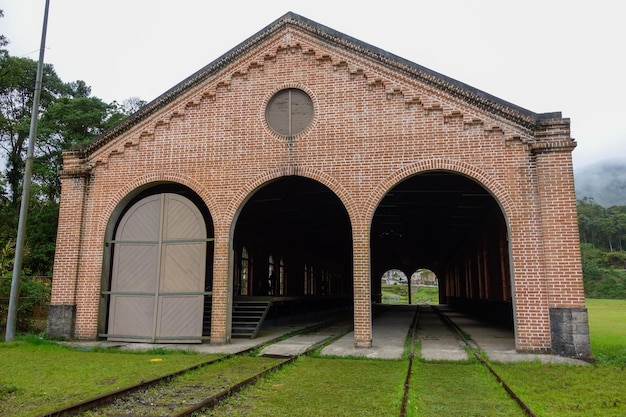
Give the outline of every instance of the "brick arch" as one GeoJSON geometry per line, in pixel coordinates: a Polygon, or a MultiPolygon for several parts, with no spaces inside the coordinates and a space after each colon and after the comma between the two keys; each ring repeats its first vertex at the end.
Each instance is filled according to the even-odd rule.
{"type": "Polygon", "coordinates": [[[445,171],[467,176],[481,184],[497,201],[502,211],[506,222],[509,226],[509,219],[516,215],[513,202],[511,197],[507,190],[494,178],[481,169],[465,162],[442,159],[430,159],[420,161],[406,166],[396,171],[385,179],[373,190],[365,204],[364,211],[366,217],[370,223],[380,202],[389,191],[395,186],[402,181],[413,175],[430,171],[445,171]]]}
{"type": "Polygon", "coordinates": [[[186,176],[173,173],[166,173],[158,172],[139,177],[126,184],[115,193],[108,201],[105,207],[100,212],[100,216],[98,220],[98,230],[106,230],[112,215],[119,206],[129,194],[141,187],[147,185],[154,183],[167,182],[183,185],[189,188],[197,194],[206,204],[212,219],[214,227],[217,222],[220,212],[219,207],[210,194],[198,181],[186,176]]]}
{"type": "Polygon", "coordinates": [[[359,224],[360,218],[355,201],[348,191],[333,177],[323,172],[313,168],[302,167],[298,167],[287,172],[284,168],[275,168],[264,173],[248,183],[238,191],[225,211],[222,220],[226,224],[231,224],[231,234],[234,229],[234,220],[254,191],[270,181],[292,175],[312,179],[326,186],[339,198],[347,212],[351,223],[351,227],[354,232],[354,225],[359,224]]]}

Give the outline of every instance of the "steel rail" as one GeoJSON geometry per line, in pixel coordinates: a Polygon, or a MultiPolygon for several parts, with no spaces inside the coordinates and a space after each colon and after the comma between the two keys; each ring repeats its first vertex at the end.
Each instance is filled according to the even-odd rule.
{"type": "Polygon", "coordinates": [[[93,398],[63,407],[38,416],[41,417],[60,417],[76,415],[108,404],[112,402],[116,399],[133,393],[140,390],[152,387],[160,383],[169,381],[176,377],[200,368],[223,361],[239,354],[230,354],[217,358],[177,371],[145,381],[143,381],[137,384],[97,396],[93,398]]]}
{"type": "Polygon", "coordinates": [[[253,351],[270,345],[293,336],[311,331],[326,326],[334,320],[324,322],[315,324],[293,332],[269,340],[262,344],[248,348],[238,352],[211,359],[207,361],[164,375],[104,394],[39,415],[38,417],[59,417],[74,416],[109,404],[118,399],[144,389],[150,388],[162,383],[167,383],[177,377],[189,372],[239,356],[246,355],[253,351]]]}
{"type": "Polygon", "coordinates": [[[287,358],[278,364],[266,369],[255,375],[230,386],[216,394],[173,415],[170,417],[186,417],[203,408],[213,408],[221,401],[235,394],[244,388],[254,383],[263,377],[284,367],[294,362],[298,358],[298,354],[287,358]]]}
{"type": "Polygon", "coordinates": [[[207,408],[213,408],[221,401],[229,397],[254,383],[263,377],[284,367],[294,362],[299,358],[303,356],[307,356],[321,347],[334,341],[346,334],[351,328],[336,335],[333,335],[318,342],[309,347],[302,353],[287,357],[282,362],[259,373],[243,381],[239,382],[204,400],[176,414],[174,414],[170,417],[188,417],[193,415],[196,411],[207,408]]]}
{"type": "Polygon", "coordinates": [[[475,341],[468,339],[468,334],[464,332],[461,328],[435,306],[431,306],[432,308],[439,316],[458,336],[466,345],[471,351],[478,362],[485,366],[509,395],[524,411],[529,417],[538,417],[531,409],[514,391],[494,369],[490,365],[480,352],[475,341]]]}
{"type": "Polygon", "coordinates": [[[419,323],[420,314],[420,306],[418,305],[415,312],[411,326],[411,340],[409,352],[409,361],[406,379],[405,380],[403,397],[399,417],[406,417],[406,410],[407,406],[410,387],[410,382],[412,374],[413,363],[414,357],[414,347],[416,335],[416,330],[419,323]]]}
{"type": "MultiPolygon", "coordinates": [[[[325,327],[337,320],[328,320],[287,334],[278,336],[263,343],[234,353],[211,359],[201,363],[127,387],[107,393],[42,414],[37,417],[60,417],[73,416],[105,406],[119,399],[141,390],[150,388],[162,383],[167,383],[184,374],[239,356],[243,356],[255,350],[260,349],[291,337],[325,327]]],[[[207,404],[216,404],[219,399],[225,398],[257,380],[264,375],[256,375],[224,390],[206,400],[207,404]]],[[[325,339],[318,343],[313,345],[300,355],[288,357],[282,362],[268,369],[265,374],[278,369],[292,362],[303,354],[308,354],[319,347],[321,343],[330,343],[336,335],[325,339]]],[[[188,415],[202,407],[191,407],[178,414],[182,416],[188,415]]]]}

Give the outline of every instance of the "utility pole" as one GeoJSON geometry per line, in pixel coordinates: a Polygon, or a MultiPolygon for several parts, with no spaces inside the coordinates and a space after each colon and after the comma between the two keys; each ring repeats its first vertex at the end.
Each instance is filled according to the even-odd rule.
{"type": "Polygon", "coordinates": [[[20,278],[23,260],[23,253],[29,202],[32,171],[33,166],[34,146],[37,130],[40,97],[41,93],[44,63],[44,56],[49,4],[49,0],[46,0],[37,73],[36,78],[32,109],[27,154],[25,164],[25,170],[23,180],[23,189],[20,210],[13,271],[5,338],[5,342],[12,342],[14,339],[17,317],[17,311],[19,299],[20,278]]]}

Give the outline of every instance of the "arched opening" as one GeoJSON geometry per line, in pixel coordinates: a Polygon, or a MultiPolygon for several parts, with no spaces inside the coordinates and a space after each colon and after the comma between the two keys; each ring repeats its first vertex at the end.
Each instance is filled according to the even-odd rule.
{"type": "Polygon", "coordinates": [[[408,279],[405,273],[398,269],[391,269],[384,272],[381,279],[381,302],[384,304],[410,304],[409,297],[409,292],[408,279]]]}
{"type": "Polygon", "coordinates": [[[431,270],[424,268],[419,268],[409,278],[402,270],[396,269],[391,269],[384,272],[381,279],[381,304],[387,304],[401,305],[410,304],[439,304],[438,280],[436,274],[431,270]]]}
{"type": "Polygon", "coordinates": [[[213,277],[213,223],[207,207],[193,191],[181,185],[168,183],[155,185],[137,192],[122,202],[111,218],[107,232],[100,315],[100,336],[112,341],[128,341],[158,343],[197,343],[210,334],[211,310],[211,296],[213,277]]]}
{"type": "MultiPolygon", "coordinates": [[[[508,326],[513,327],[513,315],[507,232],[506,222],[497,201],[481,184],[466,176],[446,171],[429,171],[408,178],[394,186],[380,202],[373,217],[371,231],[372,265],[372,277],[379,277],[391,267],[400,268],[405,271],[417,271],[425,265],[437,272],[438,303],[452,306],[483,317],[498,318],[508,326]]],[[[382,302],[381,281],[373,278],[372,291],[374,302],[382,302]]]]}
{"type": "Polygon", "coordinates": [[[425,268],[419,268],[410,276],[410,286],[411,302],[414,304],[439,304],[439,288],[437,275],[429,269],[425,268]]]}
{"type": "Polygon", "coordinates": [[[346,210],[339,198],[326,186],[311,179],[295,176],[287,176],[268,183],[254,192],[240,212],[234,231],[234,287],[233,328],[236,314],[235,309],[237,303],[261,299],[272,303],[271,309],[265,320],[292,320],[305,315],[312,317],[319,312],[352,307],[352,235],[350,221],[346,210]]]}

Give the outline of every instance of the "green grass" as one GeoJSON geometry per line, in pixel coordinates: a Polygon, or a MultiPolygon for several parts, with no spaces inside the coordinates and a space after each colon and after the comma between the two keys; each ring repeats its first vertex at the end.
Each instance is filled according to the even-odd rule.
{"type": "MultiPolygon", "coordinates": [[[[110,350],[82,351],[61,346],[34,336],[12,343],[0,343],[0,416],[35,416],[78,401],[83,400],[208,360],[208,356],[159,350],[144,354],[115,352],[110,350]]],[[[299,359],[295,364],[275,373],[237,395],[209,415],[290,416],[398,416],[408,362],[407,357],[395,361],[342,358],[331,359],[317,356],[299,359]]],[[[492,364],[532,409],[541,417],[626,416],[626,300],[587,300],[592,348],[598,361],[595,365],[583,366],[531,363],[492,364]]],[[[438,363],[417,361],[413,372],[407,414],[411,417],[434,416],[521,416],[519,407],[510,400],[488,372],[474,361],[459,363],[438,363]]]]}
{"type": "Polygon", "coordinates": [[[588,311],[589,319],[591,346],[596,359],[599,364],[611,364],[623,367],[626,367],[626,300],[587,299],[586,303],[588,311]]]}
{"type": "Polygon", "coordinates": [[[408,304],[408,286],[405,284],[382,284],[382,291],[383,303],[398,304],[408,304]]]}
{"type": "Polygon", "coordinates": [[[415,417],[422,416],[442,416],[487,417],[494,416],[522,417],[526,414],[508,395],[484,366],[474,360],[463,362],[417,362],[413,369],[407,415],[415,417]]]}
{"type": "Polygon", "coordinates": [[[0,343],[0,416],[33,416],[108,392],[136,384],[142,380],[146,380],[209,360],[208,356],[195,354],[169,353],[161,350],[147,353],[125,353],[105,350],[97,351],[82,351],[72,349],[31,337],[27,340],[8,343],[0,343]]]}
{"type": "Polygon", "coordinates": [[[416,303],[439,304],[439,289],[435,287],[430,287],[420,286],[417,292],[412,293],[412,301],[414,304],[416,303]]]}
{"type": "Polygon", "coordinates": [[[612,300],[586,299],[589,318],[590,334],[592,350],[597,361],[595,365],[585,366],[542,364],[538,362],[524,363],[494,364],[494,367],[537,415],[548,417],[576,417],[580,416],[619,417],[626,416],[626,300],[612,300]]]}
{"type": "MultiPolygon", "coordinates": [[[[382,296],[383,303],[396,304],[408,304],[408,288],[407,284],[382,284],[382,296]]],[[[430,304],[432,303],[437,304],[439,299],[439,290],[435,287],[431,287],[419,286],[415,292],[412,292],[411,298],[412,304],[422,304],[426,303],[430,304]]]]}
{"type": "Polygon", "coordinates": [[[495,364],[493,366],[502,377],[536,414],[543,417],[578,417],[582,416],[613,417],[622,417],[626,415],[626,371],[622,368],[608,365],[584,366],[556,364],[544,364],[537,362],[521,363],[495,364]]]}
{"type": "Polygon", "coordinates": [[[377,417],[398,415],[402,400],[404,380],[406,376],[406,361],[399,361],[359,359],[328,359],[303,357],[299,359],[295,365],[281,370],[264,379],[252,387],[231,398],[211,413],[198,413],[198,416],[261,416],[284,417],[331,416],[335,417],[348,416],[377,417]]]}

